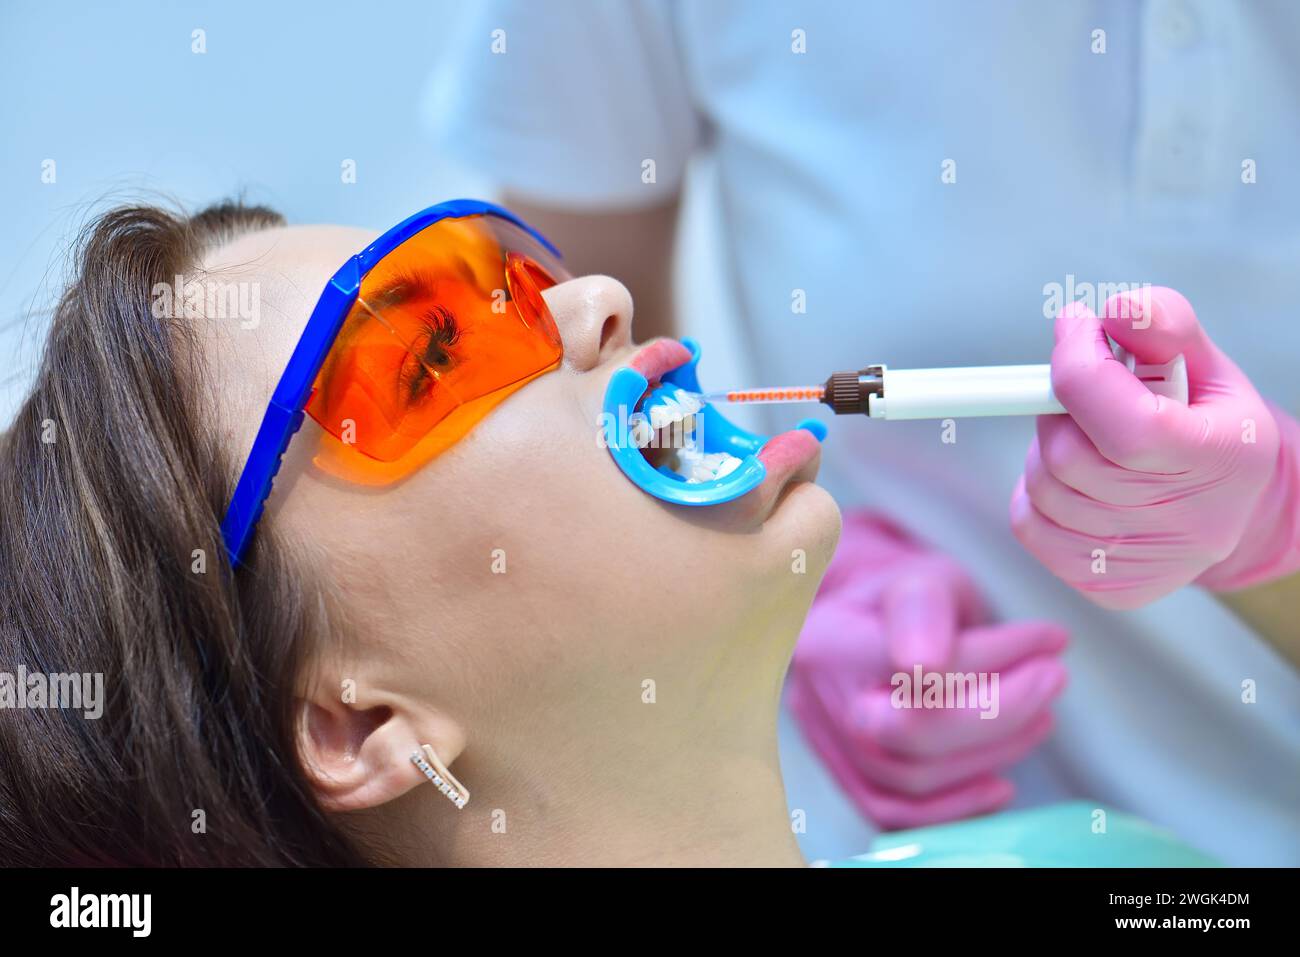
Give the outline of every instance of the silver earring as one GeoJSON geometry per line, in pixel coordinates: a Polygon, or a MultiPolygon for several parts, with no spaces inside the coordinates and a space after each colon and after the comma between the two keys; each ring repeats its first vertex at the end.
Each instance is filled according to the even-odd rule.
{"type": "Polygon", "coordinates": [[[410,760],[428,778],[431,783],[459,809],[463,809],[471,796],[468,791],[451,773],[441,761],[431,746],[424,743],[418,750],[412,752],[410,760]]]}

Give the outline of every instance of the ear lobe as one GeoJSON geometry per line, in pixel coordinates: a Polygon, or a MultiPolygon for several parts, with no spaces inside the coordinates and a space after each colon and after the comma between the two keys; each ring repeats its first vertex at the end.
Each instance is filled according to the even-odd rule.
{"type": "Polygon", "coordinates": [[[298,699],[299,759],[320,806],[331,812],[351,811],[386,804],[427,780],[409,758],[424,743],[429,743],[451,762],[463,749],[463,735],[452,725],[433,715],[416,716],[398,707],[383,705],[364,708],[340,700],[321,697],[314,700],[298,699]]]}

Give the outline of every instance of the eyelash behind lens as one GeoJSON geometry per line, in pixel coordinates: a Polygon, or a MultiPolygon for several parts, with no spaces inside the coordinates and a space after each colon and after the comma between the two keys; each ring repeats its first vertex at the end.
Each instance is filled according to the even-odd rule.
{"type": "Polygon", "coordinates": [[[461,330],[454,314],[444,306],[434,305],[419,318],[426,331],[419,334],[412,345],[418,355],[409,357],[403,363],[399,382],[408,402],[419,401],[428,390],[427,384],[431,378],[429,368],[448,364],[451,357],[449,349],[460,340],[461,330]]]}
{"type": "Polygon", "coordinates": [[[421,321],[429,331],[425,346],[426,350],[435,343],[444,346],[452,346],[459,341],[461,330],[455,315],[443,305],[436,305],[421,315],[421,321]]]}

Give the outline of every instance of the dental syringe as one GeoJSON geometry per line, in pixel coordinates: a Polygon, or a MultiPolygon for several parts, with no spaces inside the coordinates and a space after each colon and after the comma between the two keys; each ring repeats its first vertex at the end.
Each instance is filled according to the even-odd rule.
{"type": "MultiPolygon", "coordinates": [[[[857,371],[835,372],[821,385],[730,390],[697,394],[710,403],[771,404],[820,402],[838,414],[862,414],[874,418],[894,420],[1061,414],[1067,411],[1052,392],[1050,364],[908,369],[891,369],[879,363],[857,371]]],[[[1188,391],[1184,357],[1180,356],[1165,364],[1139,363],[1120,346],[1113,346],[1116,357],[1153,392],[1186,403],[1188,391]]]]}

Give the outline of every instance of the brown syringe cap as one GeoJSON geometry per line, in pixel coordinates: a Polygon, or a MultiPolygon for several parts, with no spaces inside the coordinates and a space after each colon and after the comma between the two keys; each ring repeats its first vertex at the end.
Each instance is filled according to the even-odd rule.
{"type": "Polygon", "coordinates": [[[881,395],[882,389],[881,367],[874,366],[855,372],[835,372],[825,382],[823,401],[836,415],[849,414],[857,414],[870,415],[870,399],[872,395],[881,395]]]}

